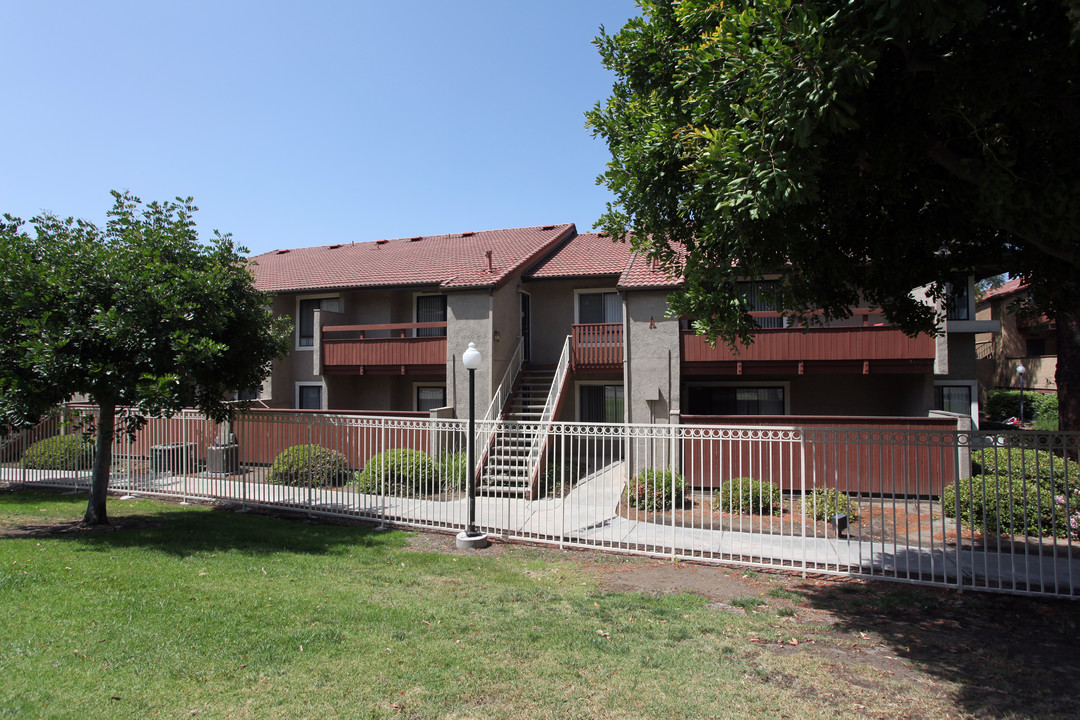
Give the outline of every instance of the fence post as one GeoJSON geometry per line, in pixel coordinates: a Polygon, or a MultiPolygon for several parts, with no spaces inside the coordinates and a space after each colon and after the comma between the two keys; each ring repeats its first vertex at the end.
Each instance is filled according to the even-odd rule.
{"type": "Polygon", "coordinates": [[[806,452],[807,428],[803,427],[797,429],[800,439],[800,504],[802,551],[802,577],[805,579],[807,575],[807,556],[806,533],[806,476],[807,472],[806,461],[806,452]]]}

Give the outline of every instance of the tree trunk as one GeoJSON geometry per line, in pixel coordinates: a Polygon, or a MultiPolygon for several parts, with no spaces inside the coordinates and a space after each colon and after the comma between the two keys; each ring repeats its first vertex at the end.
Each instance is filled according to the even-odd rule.
{"type": "Polygon", "coordinates": [[[95,455],[92,470],[91,485],[88,506],[82,522],[83,525],[99,525],[108,524],[106,503],[111,463],[111,453],[115,422],[115,402],[99,402],[100,414],[97,424],[95,455]]]}
{"type": "Polygon", "coordinates": [[[1056,375],[1059,405],[1059,430],[1080,431],[1080,308],[1072,312],[1057,312],[1056,317],[1058,348],[1056,375]]]}

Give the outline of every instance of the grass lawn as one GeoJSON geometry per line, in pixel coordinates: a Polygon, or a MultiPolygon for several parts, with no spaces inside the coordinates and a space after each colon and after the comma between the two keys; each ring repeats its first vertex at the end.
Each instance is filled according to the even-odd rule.
{"type": "Polygon", "coordinates": [[[231,512],[213,508],[110,498],[111,530],[80,530],[70,522],[81,518],[85,497],[11,487],[0,491],[0,675],[0,717],[143,718],[714,718],[957,717],[1078,717],[1077,603],[946,592],[887,584],[829,580],[501,544],[483,551],[452,552],[452,538],[231,512]]]}

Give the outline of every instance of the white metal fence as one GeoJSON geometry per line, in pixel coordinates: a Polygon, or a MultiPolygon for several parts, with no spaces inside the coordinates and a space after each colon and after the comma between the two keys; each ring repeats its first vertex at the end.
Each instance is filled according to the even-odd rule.
{"type": "MultiPolygon", "coordinates": [[[[1066,596],[1080,595],[1080,467],[1076,464],[1080,435],[1063,433],[922,431],[810,426],[610,425],[479,422],[476,433],[480,443],[505,432],[520,437],[546,431],[545,469],[527,497],[483,495],[477,499],[477,524],[484,532],[508,538],[662,556],[865,576],[974,589],[1066,596]]],[[[300,510],[306,513],[364,518],[383,523],[457,531],[467,524],[466,422],[423,417],[257,411],[243,414],[227,428],[194,413],[151,419],[134,437],[115,440],[110,488],[115,491],[300,510]]],[[[83,488],[89,485],[93,445],[82,439],[97,410],[84,407],[63,409],[0,447],[0,479],[19,483],[83,488]]]]}

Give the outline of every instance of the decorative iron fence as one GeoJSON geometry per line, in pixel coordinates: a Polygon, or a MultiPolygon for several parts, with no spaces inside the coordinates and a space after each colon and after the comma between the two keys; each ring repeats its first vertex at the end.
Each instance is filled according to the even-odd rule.
{"type": "MultiPolygon", "coordinates": [[[[489,534],[541,543],[888,579],[972,589],[1075,597],[1080,593],[1080,433],[976,432],[937,429],[759,425],[650,425],[489,422],[476,423],[479,440],[505,432],[520,440],[546,435],[544,469],[534,496],[484,495],[477,499],[477,526],[489,534]]],[[[192,412],[152,419],[135,436],[115,439],[110,487],[115,491],[298,510],[313,514],[355,517],[395,525],[457,531],[467,526],[467,469],[465,421],[349,414],[251,411],[224,427],[192,412]]],[[[18,483],[74,487],[88,486],[94,447],[82,435],[93,424],[96,408],[59,409],[31,430],[6,440],[0,450],[0,479],[18,483]]]]}

